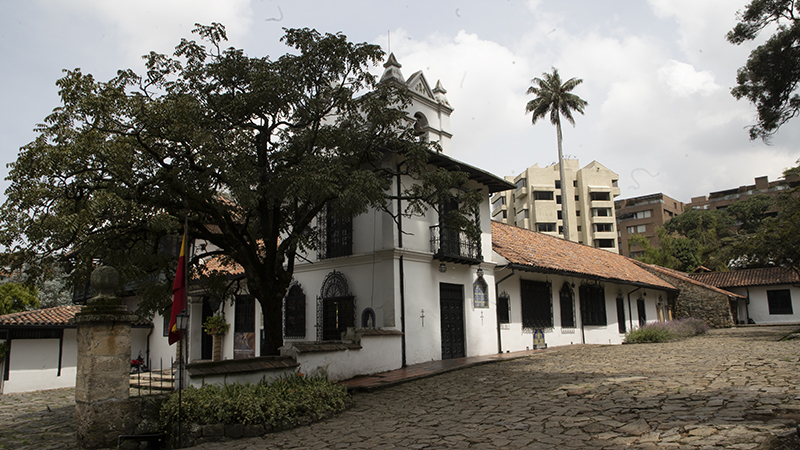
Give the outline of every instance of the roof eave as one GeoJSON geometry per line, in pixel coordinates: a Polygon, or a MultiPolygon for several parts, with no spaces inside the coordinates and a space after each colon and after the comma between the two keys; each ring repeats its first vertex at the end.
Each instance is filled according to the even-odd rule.
{"type": "Polygon", "coordinates": [[[608,282],[660,290],[678,293],[680,290],[676,288],[655,285],[647,283],[600,276],[582,273],[531,266],[517,263],[509,263],[506,267],[516,270],[535,273],[541,273],[568,276],[579,277],[585,279],[608,282]]]}

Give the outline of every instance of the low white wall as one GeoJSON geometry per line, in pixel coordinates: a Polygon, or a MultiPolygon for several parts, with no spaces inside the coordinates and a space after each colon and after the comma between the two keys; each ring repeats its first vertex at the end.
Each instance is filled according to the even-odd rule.
{"type": "MultiPolygon", "coordinates": [[[[774,285],[770,286],[758,286],[749,288],[749,294],[750,302],[748,306],[750,318],[757,324],[800,323],[800,287],[795,287],[791,285],[774,285]],[[793,314],[770,314],[767,291],[770,290],[785,290],[790,290],[792,309],[793,314]]],[[[739,289],[736,292],[747,296],[748,290],[739,289]]],[[[740,312],[740,318],[746,317],[744,312],[740,312]]]]}
{"type": "Polygon", "coordinates": [[[269,381],[281,378],[285,378],[290,374],[296,372],[296,368],[291,369],[263,371],[264,372],[240,372],[229,374],[217,374],[188,377],[187,385],[192,387],[199,388],[205,385],[222,385],[238,383],[244,384],[246,383],[255,384],[265,380],[269,381]]]}
{"type": "Polygon", "coordinates": [[[302,353],[297,356],[297,361],[300,365],[300,372],[311,375],[320,370],[325,371],[330,379],[336,381],[348,379],[360,375],[368,375],[396,369],[402,367],[401,354],[401,335],[391,335],[389,336],[366,336],[362,337],[360,350],[350,350],[327,352],[302,353]]]}
{"type": "Polygon", "coordinates": [[[9,379],[3,382],[3,393],[26,392],[40,390],[74,387],[76,382],[77,352],[76,329],[68,329],[64,332],[61,374],[58,376],[59,346],[59,339],[12,339],[9,357],[9,379]]]}

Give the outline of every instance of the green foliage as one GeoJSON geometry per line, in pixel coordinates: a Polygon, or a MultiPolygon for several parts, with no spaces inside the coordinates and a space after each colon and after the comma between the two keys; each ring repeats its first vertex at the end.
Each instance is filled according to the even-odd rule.
{"type": "Polygon", "coordinates": [[[757,230],[763,223],[769,210],[776,206],[774,198],[763,194],[757,194],[743,201],[737,201],[728,206],[725,211],[738,226],[739,231],[745,233],[751,233],[757,230]]]}
{"type": "MultiPolygon", "coordinates": [[[[46,308],[72,304],[72,293],[68,286],[65,272],[59,264],[49,264],[45,262],[36,265],[26,264],[22,265],[21,269],[13,271],[7,281],[10,282],[35,286],[40,304],[40,308],[46,308]]],[[[6,255],[0,256],[0,264],[7,266],[12,266],[15,259],[15,255],[6,255]]]]}
{"type": "Polygon", "coordinates": [[[582,83],[583,79],[572,78],[562,83],[560,75],[556,68],[552,68],[552,73],[543,73],[541,78],[532,79],[534,86],[529,87],[526,93],[536,95],[534,99],[529,101],[526,106],[526,112],[532,112],[532,120],[534,124],[540,119],[548,115],[552,124],[560,127],[560,117],[564,116],[570,124],[574,125],[573,110],[583,114],[588,102],[570,92],[576,87],[582,83]]]}
{"type": "Polygon", "coordinates": [[[731,90],[732,95],[738,99],[745,98],[755,105],[758,113],[758,123],[750,128],[750,139],[760,138],[767,140],[778,131],[780,127],[800,112],[800,96],[796,90],[800,81],[800,4],[794,0],[752,0],[743,11],[738,13],[738,23],[727,35],[728,41],[737,45],[747,41],[755,40],[764,29],[775,31],[766,41],[751,52],[745,66],[740,68],[737,73],[737,86],[731,90]]]}
{"type": "MultiPolygon", "coordinates": [[[[638,245],[644,249],[644,255],[637,259],[644,262],[686,272],[690,272],[701,265],[712,270],[724,271],[730,268],[752,268],[779,265],[786,267],[795,267],[800,258],[795,250],[800,229],[800,199],[794,192],[786,192],[778,196],[754,195],[745,200],[734,202],[723,210],[708,210],[688,211],[669,220],[662,229],[657,230],[660,243],[659,247],[652,247],[644,236],[636,235],[630,238],[631,245],[638,245]]],[[[786,170],[786,176],[790,176],[796,168],[786,170]]]]}
{"type": "Polygon", "coordinates": [[[426,164],[436,145],[419,141],[405,110],[410,98],[407,89],[390,83],[378,84],[368,69],[380,62],[385,53],[376,45],[349,42],[343,34],[322,34],[310,29],[287,29],[282,39],[291,52],[276,59],[247,56],[242,49],[224,48],[226,29],[217,23],[193,29],[203,43],[182,39],[172,56],[151,52],[146,58],[143,76],[129,69],[104,83],[76,68],[57,81],[61,103],[37,128],[38,138],[24,147],[10,169],[6,203],[0,209],[0,242],[20,257],[19,263],[42,259],[70,265],[70,283],[82,286],[98,260],[119,270],[122,285],[135,286],[141,299],[140,315],[166,307],[176,264],[175,236],[179,236],[186,219],[190,239],[209,244],[191,257],[190,276],[204,286],[215,286],[214,295],[221,298],[241,279],[231,280],[224,271],[198,270],[200,259],[218,257],[243,268],[248,290],[260,303],[265,317],[265,352],[274,354],[282,343],[281,308],[299,254],[317,248],[321,239],[314,219],[329,208],[337,217],[352,217],[375,208],[398,218],[400,214],[417,214],[452,199],[461,206],[451,221],[474,235],[479,231],[471,218],[481,195],[466,186],[467,173],[432,169],[426,164]],[[405,211],[390,208],[397,196],[404,201],[405,211]],[[402,191],[391,188],[405,175],[402,191]]]}
{"type": "Polygon", "coordinates": [[[203,329],[207,334],[212,335],[222,335],[228,332],[230,324],[226,322],[224,314],[220,314],[207,317],[203,324],[203,329]]]}
{"type": "Polygon", "coordinates": [[[709,327],[702,321],[697,319],[690,318],[666,322],[659,322],[651,323],[626,333],[625,343],[650,343],[665,342],[677,340],[706,333],[709,327]]]}
{"type": "Polygon", "coordinates": [[[656,230],[659,238],[659,246],[655,247],[650,245],[650,243],[645,236],[640,234],[634,235],[629,238],[629,245],[637,245],[643,249],[644,254],[636,259],[643,262],[685,272],[690,272],[701,265],[703,265],[701,246],[693,239],[668,233],[662,226],[656,230]]]}
{"type": "Polygon", "coordinates": [[[13,282],[7,282],[0,285],[0,315],[2,315],[30,310],[39,309],[40,305],[36,288],[13,282]]]}
{"type": "MultiPolygon", "coordinates": [[[[266,424],[279,428],[298,423],[299,419],[308,418],[315,420],[343,411],[348,405],[349,397],[345,388],[329,381],[324,375],[310,376],[297,373],[269,383],[263,381],[254,385],[249,384],[207,385],[200,388],[189,387],[182,392],[182,420],[186,423],[191,423],[200,425],[221,423],[226,424],[266,424]]],[[[177,423],[178,405],[178,394],[174,392],[161,408],[160,419],[164,429],[170,429],[177,423]]]]}

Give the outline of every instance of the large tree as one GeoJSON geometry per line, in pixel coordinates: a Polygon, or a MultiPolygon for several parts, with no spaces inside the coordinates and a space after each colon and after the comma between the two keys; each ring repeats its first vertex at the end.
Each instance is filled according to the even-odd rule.
{"type": "Polygon", "coordinates": [[[757,207],[755,211],[766,211],[752,228],[750,232],[742,235],[731,245],[732,267],[757,267],[780,266],[791,269],[800,275],[800,165],[784,170],[784,176],[792,187],[771,198],[768,206],[757,207]]]}
{"type": "Polygon", "coordinates": [[[248,57],[242,49],[222,48],[226,37],[223,25],[198,26],[193,30],[206,44],[183,38],[172,56],[152,52],[145,57],[146,73],[142,76],[125,69],[105,83],[75,68],[57,82],[62,103],[37,129],[39,137],[22,149],[10,172],[7,199],[0,212],[3,225],[2,243],[14,251],[18,261],[67,260],[73,264],[72,282],[84,281],[98,261],[117,267],[128,286],[135,286],[148,312],[165,307],[176,261],[173,253],[165,252],[166,237],[179,235],[186,220],[190,238],[205,243],[192,258],[193,280],[210,275],[217,280],[226,273],[198,269],[198,263],[212,257],[241,266],[246,288],[262,305],[265,328],[264,354],[276,353],[282,344],[282,300],[290,283],[297,258],[319,245],[315,219],[321,212],[341,218],[352,217],[375,207],[394,215],[417,213],[455,198],[462,206],[448,222],[467,228],[476,226],[466,212],[475,207],[481,195],[462,187],[468,181],[464,173],[428,169],[427,160],[434,145],[417,140],[405,110],[409,92],[389,83],[380,85],[368,70],[385,56],[377,45],[350,43],[343,34],[322,34],[310,29],[286,29],[282,41],[294,50],[273,61],[268,57],[248,57]],[[393,201],[398,197],[406,199],[402,211],[393,201]]]}
{"type": "Polygon", "coordinates": [[[699,265],[715,270],[780,266],[800,272],[800,202],[800,165],[783,171],[788,188],[773,196],[758,194],[731,204],[726,209],[688,211],[671,219],[657,230],[660,241],[659,247],[652,247],[643,235],[632,236],[631,242],[644,248],[644,255],[638,259],[650,263],[685,271],[691,271],[699,265]]]}
{"type": "Polygon", "coordinates": [[[582,79],[572,78],[562,83],[560,75],[556,68],[552,68],[552,73],[543,73],[541,78],[536,78],[532,80],[533,85],[528,88],[527,94],[537,96],[526,104],[526,112],[532,112],[532,124],[549,115],[551,123],[556,126],[557,136],[557,145],[562,198],[562,221],[565,240],[570,240],[569,231],[569,203],[566,197],[565,170],[562,149],[561,115],[573,126],[576,125],[571,111],[576,111],[583,115],[585,107],[589,104],[587,102],[571,92],[576,86],[582,83],[582,79]]]}
{"type": "Polygon", "coordinates": [[[38,293],[35,287],[31,287],[20,283],[8,282],[0,284],[0,315],[9,314],[39,308],[40,304],[38,297],[38,293]]]}
{"type": "Polygon", "coordinates": [[[793,0],[752,0],[745,9],[737,14],[739,22],[727,35],[728,42],[739,44],[756,39],[761,32],[766,29],[775,31],[766,41],[751,52],[745,66],[739,69],[737,75],[737,86],[732,89],[732,95],[738,99],[746,98],[755,105],[758,113],[758,123],[750,128],[750,139],[760,138],[767,140],[776,133],[781,126],[800,113],[800,96],[797,90],[800,79],[800,2],[793,0]]]}

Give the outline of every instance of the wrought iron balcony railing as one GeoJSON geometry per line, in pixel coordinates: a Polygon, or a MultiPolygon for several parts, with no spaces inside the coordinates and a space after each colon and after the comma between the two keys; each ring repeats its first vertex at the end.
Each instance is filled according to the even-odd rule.
{"type": "Polygon", "coordinates": [[[436,225],[430,227],[431,237],[430,241],[431,245],[431,251],[434,255],[434,259],[442,261],[474,265],[482,262],[481,245],[480,239],[472,239],[462,230],[454,228],[436,225]]]}

